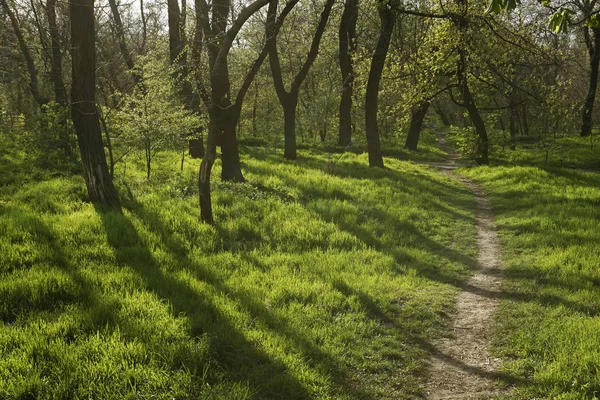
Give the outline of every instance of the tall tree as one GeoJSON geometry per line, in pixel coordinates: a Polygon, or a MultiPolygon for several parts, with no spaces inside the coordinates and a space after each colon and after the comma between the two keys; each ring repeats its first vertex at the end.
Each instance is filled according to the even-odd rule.
{"type": "Polygon", "coordinates": [[[593,124],[592,115],[597,89],[597,85],[599,76],[600,56],[600,27],[596,27],[590,28],[586,26],[583,29],[586,46],[588,51],[590,71],[588,87],[588,91],[585,100],[582,112],[581,136],[588,136],[591,134],[593,124]]]}
{"type": "Polygon", "coordinates": [[[469,36],[468,4],[466,0],[455,0],[458,10],[458,14],[453,20],[459,34],[457,49],[458,55],[456,70],[456,75],[458,82],[458,87],[461,97],[461,106],[465,108],[475,129],[477,137],[477,147],[475,157],[475,162],[479,164],[488,164],[488,150],[489,148],[488,137],[485,123],[480,113],[470,89],[468,80],[469,72],[468,58],[469,36]]]}
{"type": "Polygon", "coordinates": [[[63,107],[67,105],[67,96],[63,78],[62,61],[62,56],[61,35],[58,27],[56,13],[56,0],[47,0],[45,9],[48,22],[49,33],[51,42],[51,73],[50,73],[55,95],[56,102],[63,107]]]}
{"type": "MultiPolygon", "coordinates": [[[[228,55],[234,40],[242,27],[249,18],[269,2],[269,0],[255,0],[240,11],[233,23],[228,29],[229,13],[231,9],[231,0],[213,0],[210,10],[205,0],[196,0],[197,30],[194,36],[194,59],[200,59],[200,48],[205,42],[209,57],[209,91],[205,87],[204,83],[200,78],[198,86],[208,110],[209,121],[206,153],[201,162],[198,181],[201,218],[203,222],[213,223],[213,219],[210,183],[210,177],[216,156],[217,141],[221,140],[222,156],[222,179],[226,178],[239,181],[243,180],[239,158],[235,128],[237,122],[231,112],[234,108],[231,102],[231,87],[229,74],[228,55]]],[[[242,88],[248,89],[252,80],[247,78],[242,88]]],[[[256,73],[252,67],[250,73],[256,73]]]]}
{"type": "Polygon", "coordinates": [[[72,118],[78,141],[86,184],[89,198],[92,202],[107,204],[116,204],[119,200],[107,167],[96,104],[95,103],[95,68],[96,70],[94,0],[69,0],[69,8],[71,27],[72,71],[71,110],[72,118]]]}
{"type": "Polygon", "coordinates": [[[338,144],[344,146],[349,145],[351,141],[352,127],[352,101],[354,81],[354,68],[353,57],[356,51],[357,42],[356,39],[356,28],[358,16],[358,0],[345,0],[344,5],[344,9],[341,18],[339,30],[339,61],[342,78],[342,89],[339,110],[339,133],[338,144]]]}
{"type": "Polygon", "coordinates": [[[398,4],[398,0],[384,0],[377,5],[377,9],[381,23],[378,41],[372,57],[365,97],[365,128],[367,143],[367,147],[370,167],[384,167],[380,144],[380,140],[377,121],[379,88],[382,75],[391,40],[391,38],[397,16],[396,11],[398,4]]]}
{"type": "Polygon", "coordinates": [[[335,0],[326,0],[317,28],[312,40],[310,49],[305,61],[293,80],[289,92],[285,87],[283,80],[278,48],[277,47],[276,35],[268,34],[269,48],[269,58],[275,89],[279,100],[284,112],[284,137],[285,141],[284,158],[291,160],[295,160],[297,156],[296,141],[296,112],[300,88],[317,56],[320,42],[324,32],[335,0]]]}
{"type": "Polygon", "coordinates": [[[33,57],[21,30],[19,22],[16,13],[11,8],[7,1],[8,0],[0,0],[0,4],[9,18],[23,56],[26,62],[29,75],[29,89],[36,103],[41,106],[47,103],[48,99],[42,96],[39,86],[38,79],[38,73],[33,57]]]}

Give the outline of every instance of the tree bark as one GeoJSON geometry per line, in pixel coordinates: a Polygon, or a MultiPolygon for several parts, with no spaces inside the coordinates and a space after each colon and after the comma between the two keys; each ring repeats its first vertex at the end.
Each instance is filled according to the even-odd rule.
{"type": "Polygon", "coordinates": [[[380,144],[380,139],[377,121],[379,87],[391,39],[392,34],[396,20],[396,14],[393,9],[396,2],[393,0],[389,0],[378,5],[378,12],[381,23],[379,38],[377,45],[372,57],[365,98],[365,127],[369,160],[369,167],[384,167],[380,144]]]}
{"type": "Polygon", "coordinates": [[[297,106],[299,90],[318,54],[319,45],[335,0],[327,0],[323,9],[318,26],[312,41],[310,50],[304,63],[292,82],[289,92],[285,89],[283,81],[276,39],[277,36],[269,33],[267,35],[267,39],[269,50],[269,59],[276,92],[281,105],[284,110],[284,133],[285,145],[284,158],[291,160],[295,160],[297,155],[296,148],[296,143],[295,120],[296,112],[295,107],[297,106]],[[286,112],[286,107],[291,107],[292,103],[295,106],[293,114],[289,109],[286,112]],[[294,121],[290,121],[289,118],[294,118],[294,121]]]}
{"type": "MultiPolygon", "coordinates": [[[[461,95],[462,105],[466,110],[475,129],[477,137],[477,147],[475,157],[475,162],[480,165],[489,163],[488,156],[489,142],[485,123],[479,112],[469,87],[468,82],[468,77],[467,62],[468,58],[467,51],[467,42],[462,42],[458,47],[458,53],[457,70],[456,74],[458,82],[458,88],[461,95]]],[[[454,20],[459,31],[463,32],[463,36],[467,38],[468,22],[466,18],[466,10],[467,4],[466,0],[455,0],[456,4],[463,10],[464,14],[456,16],[454,20]]]]}
{"type": "Polygon", "coordinates": [[[444,126],[448,127],[452,124],[451,123],[450,119],[444,109],[438,104],[437,105],[434,101],[433,105],[434,111],[437,113],[441,120],[444,126]]]}
{"type": "Polygon", "coordinates": [[[70,0],[69,5],[71,28],[72,67],[71,114],[79,145],[89,200],[96,203],[115,204],[119,202],[118,195],[113,185],[107,166],[101,134],[100,125],[95,103],[95,33],[94,0],[70,0]]]}
{"type": "Polygon", "coordinates": [[[296,127],[296,113],[298,97],[297,93],[289,96],[283,105],[284,115],[284,137],[285,141],[284,152],[284,158],[290,160],[294,160],[297,158],[296,127]]]}
{"type": "Polygon", "coordinates": [[[342,146],[347,146],[351,143],[352,131],[352,104],[354,76],[353,56],[356,50],[356,28],[358,13],[358,0],[345,0],[344,8],[340,22],[339,35],[339,61],[342,78],[342,89],[339,110],[339,129],[338,144],[342,146]]]}
{"type": "Polygon", "coordinates": [[[209,19],[209,7],[205,0],[195,0],[197,30],[194,36],[194,49],[192,55],[195,60],[199,60],[202,43],[206,40],[209,55],[210,77],[210,93],[207,92],[199,75],[196,76],[202,97],[209,109],[209,125],[206,152],[201,162],[198,179],[200,213],[202,222],[213,224],[214,220],[212,209],[210,178],[216,155],[217,142],[220,136],[225,144],[222,148],[223,163],[222,178],[224,173],[242,180],[235,128],[237,121],[231,114],[232,106],[230,98],[230,86],[227,57],[234,39],[243,25],[251,15],[267,4],[269,0],[256,0],[242,9],[228,30],[227,21],[230,8],[230,0],[213,0],[211,6],[213,18],[209,19]]]}
{"type": "Polygon", "coordinates": [[[458,86],[462,99],[464,108],[467,110],[469,117],[475,128],[477,136],[477,146],[475,158],[475,163],[482,165],[486,165],[489,163],[488,156],[488,147],[489,149],[488,138],[485,123],[482,118],[476,105],[468,85],[466,66],[467,61],[466,52],[464,49],[459,49],[459,59],[457,65],[458,86]]]}
{"type": "Polygon", "coordinates": [[[586,42],[588,50],[590,67],[590,77],[587,95],[583,106],[581,130],[580,135],[583,137],[591,135],[593,123],[592,115],[596,95],[600,60],[600,28],[592,28],[593,37],[590,38],[589,32],[590,28],[584,28],[584,33],[586,37],[586,42]]]}
{"type": "Polygon", "coordinates": [[[412,111],[411,120],[410,126],[405,144],[405,148],[415,151],[417,150],[418,142],[419,140],[423,122],[428,110],[430,105],[430,101],[424,101],[416,106],[412,111]]]}

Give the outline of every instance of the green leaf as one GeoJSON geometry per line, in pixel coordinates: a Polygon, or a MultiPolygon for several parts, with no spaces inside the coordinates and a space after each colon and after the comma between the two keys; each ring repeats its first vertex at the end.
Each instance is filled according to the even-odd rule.
{"type": "Polygon", "coordinates": [[[549,19],[549,29],[553,30],[556,33],[566,33],[568,29],[568,25],[572,22],[571,17],[571,11],[566,9],[561,8],[552,15],[549,19]]]}
{"type": "Polygon", "coordinates": [[[497,14],[501,12],[503,8],[503,1],[501,0],[491,0],[487,10],[486,9],[486,13],[491,14],[497,14]]]}
{"type": "Polygon", "coordinates": [[[596,14],[594,14],[585,20],[584,25],[591,28],[599,28],[600,26],[600,15],[596,14]]]}
{"type": "Polygon", "coordinates": [[[520,0],[491,0],[487,9],[485,13],[494,14],[498,14],[505,9],[508,11],[515,9],[518,4],[520,4],[520,0]]]}

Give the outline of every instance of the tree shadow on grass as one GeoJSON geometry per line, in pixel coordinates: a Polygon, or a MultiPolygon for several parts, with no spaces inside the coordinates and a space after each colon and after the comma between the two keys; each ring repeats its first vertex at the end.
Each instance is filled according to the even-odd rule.
{"type": "MultiPolygon", "coordinates": [[[[282,363],[271,360],[266,354],[255,348],[254,344],[247,342],[226,317],[212,305],[207,305],[205,300],[199,299],[199,304],[195,304],[197,296],[187,288],[177,288],[178,294],[184,292],[186,299],[184,304],[178,304],[177,296],[164,288],[163,282],[169,279],[156,264],[150,268],[155,271],[156,277],[148,276],[151,272],[140,269],[148,279],[149,287],[161,297],[170,301],[177,312],[186,312],[193,328],[219,338],[213,340],[214,350],[224,369],[231,372],[234,378],[241,379],[249,382],[257,393],[257,398],[268,398],[303,399],[311,397],[302,384],[293,378],[282,363]],[[213,315],[214,323],[207,324],[204,318],[192,319],[191,315],[204,313],[206,309],[213,315]],[[233,340],[220,340],[225,335],[233,335],[233,340]]],[[[284,319],[269,311],[262,300],[242,288],[232,288],[213,272],[191,259],[181,239],[171,233],[169,228],[158,214],[140,203],[130,194],[126,208],[141,220],[147,228],[159,236],[167,251],[176,259],[178,265],[198,279],[212,286],[219,292],[238,303],[248,312],[252,313],[252,319],[258,320],[272,332],[292,342],[296,348],[311,365],[324,367],[333,380],[336,390],[348,394],[353,398],[374,399],[375,395],[351,383],[350,378],[334,359],[309,338],[292,326],[284,319]]],[[[259,260],[249,256],[241,259],[252,264],[254,268],[262,269],[259,260]]]]}
{"type": "MultiPolygon", "coordinates": [[[[175,315],[184,314],[190,323],[190,336],[194,337],[203,335],[207,335],[210,341],[210,352],[229,380],[250,385],[252,390],[259,395],[268,377],[278,376],[278,384],[285,388],[290,398],[304,399],[309,397],[305,388],[289,374],[285,365],[271,358],[246,339],[242,333],[231,323],[230,318],[221,311],[211,300],[190,287],[189,284],[164,271],[154,258],[128,217],[121,212],[113,209],[106,209],[99,207],[97,211],[103,222],[109,244],[114,250],[118,262],[129,267],[143,279],[147,289],[171,304],[175,315]],[[260,374],[256,373],[257,366],[260,366],[260,374]]],[[[220,282],[218,278],[206,270],[202,270],[200,278],[222,292],[227,290],[220,282]]],[[[185,259],[185,251],[172,239],[166,248],[182,261],[190,261],[185,259]]],[[[167,227],[160,227],[157,233],[164,235],[168,231],[167,227]]],[[[142,214],[142,218],[150,218],[148,214],[142,214]]],[[[156,230],[157,218],[152,222],[156,230]]]]}
{"type": "MultiPolygon", "coordinates": [[[[415,331],[408,322],[389,312],[387,312],[380,307],[364,292],[349,285],[342,280],[338,280],[334,286],[347,296],[355,296],[359,301],[361,305],[373,319],[380,321],[382,325],[389,328],[398,330],[408,335],[409,345],[417,346],[427,354],[448,364],[452,365],[465,372],[476,375],[482,378],[488,379],[503,383],[508,386],[520,383],[526,383],[529,382],[513,374],[500,371],[490,371],[472,366],[455,357],[444,353],[428,340],[424,336],[422,332],[415,331]]],[[[426,377],[425,369],[423,369],[422,383],[425,383],[426,377]]]]}
{"type": "MultiPolygon", "coordinates": [[[[357,222],[349,222],[337,214],[329,213],[326,207],[320,208],[311,206],[309,201],[302,202],[305,208],[323,220],[337,225],[339,229],[352,235],[368,246],[392,256],[399,265],[409,264],[417,269],[422,276],[433,280],[456,285],[464,279],[455,273],[447,273],[434,264],[424,262],[410,255],[398,246],[402,243],[419,250],[434,254],[444,259],[466,266],[472,270],[478,265],[475,259],[437,241],[425,235],[412,223],[407,220],[401,220],[390,213],[376,208],[371,203],[362,203],[357,201],[341,189],[332,192],[330,188],[326,189],[312,187],[300,184],[289,174],[276,171],[275,175],[287,185],[299,189],[301,198],[308,199],[317,198],[324,202],[328,200],[335,201],[341,200],[351,202],[356,208],[356,214],[349,220],[357,222]],[[370,230],[363,226],[368,222],[376,223],[378,226],[385,227],[387,232],[397,232],[398,241],[396,244],[390,243],[377,236],[370,230]],[[336,194],[341,191],[341,195],[336,194]]],[[[461,213],[454,210],[442,201],[427,204],[450,216],[474,224],[474,219],[466,213],[461,213]]],[[[399,191],[403,190],[402,184],[389,178],[403,175],[393,171],[374,171],[387,179],[385,185],[399,191]]],[[[432,188],[420,184],[418,189],[413,187],[411,190],[416,196],[425,193],[432,193],[432,188]]],[[[454,193],[463,195],[469,189],[457,189],[453,187],[448,187],[445,193],[444,198],[454,193]]],[[[474,208],[474,203],[467,203],[459,200],[453,205],[460,210],[464,210],[470,207],[474,208]]],[[[266,173],[265,169],[253,167],[249,169],[256,173],[266,173]]],[[[445,191],[439,188],[440,193],[445,191]]]]}

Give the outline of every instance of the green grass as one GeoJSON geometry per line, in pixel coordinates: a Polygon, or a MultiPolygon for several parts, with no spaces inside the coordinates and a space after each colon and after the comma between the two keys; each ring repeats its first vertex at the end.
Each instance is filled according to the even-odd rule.
{"type": "Polygon", "coordinates": [[[116,171],[123,210],[98,208],[88,203],[81,177],[58,177],[6,186],[0,193],[0,399],[197,399],[410,399],[420,395],[430,342],[444,331],[458,283],[464,282],[474,262],[473,197],[461,183],[423,166],[386,158],[387,170],[368,169],[365,155],[347,154],[326,174],[327,154],[303,151],[297,163],[282,162],[281,155],[261,148],[245,148],[243,159],[247,184],[219,183],[215,174],[214,197],[215,227],[200,224],[196,186],[197,161],[186,162],[184,173],[177,172],[178,155],[159,154],[150,181],[145,181],[142,160],[129,160],[126,177],[120,164],[116,171]]]}
{"type": "Polygon", "coordinates": [[[543,142],[518,144],[515,151],[511,150],[507,145],[503,151],[500,147],[494,149],[493,153],[490,157],[491,164],[510,165],[520,165],[583,169],[586,170],[600,170],[600,143],[595,135],[593,138],[571,137],[566,137],[554,139],[548,138],[543,142]]]}
{"type": "Polygon", "coordinates": [[[504,287],[504,299],[496,319],[495,352],[505,360],[505,370],[516,384],[516,389],[509,398],[518,399],[600,399],[600,229],[600,175],[565,169],[542,169],[534,167],[482,167],[463,171],[463,175],[481,182],[491,200],[502,243],[507,277],[504,287]]]}

